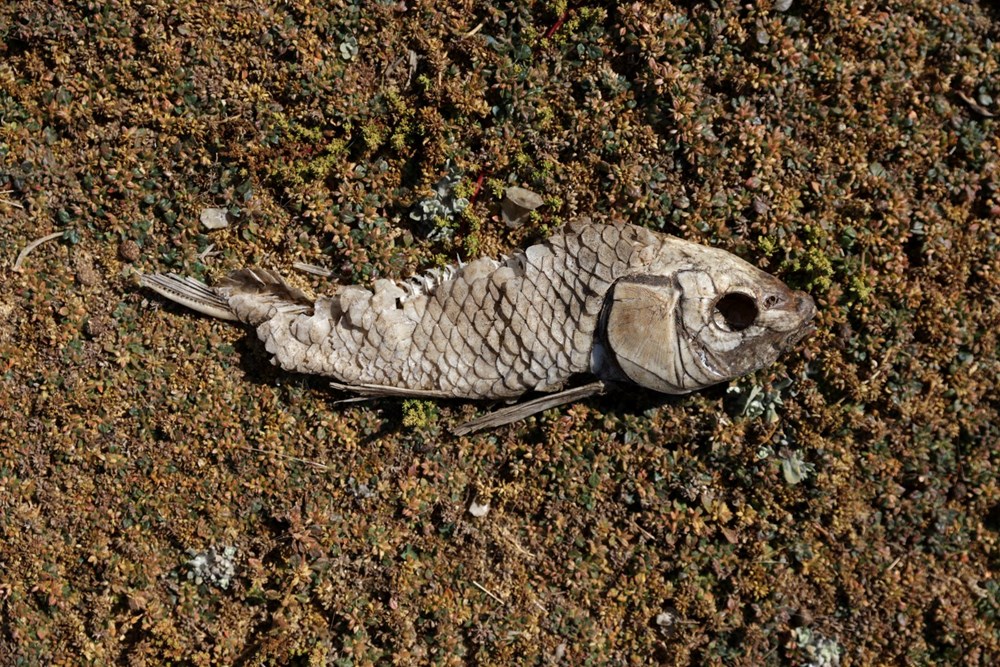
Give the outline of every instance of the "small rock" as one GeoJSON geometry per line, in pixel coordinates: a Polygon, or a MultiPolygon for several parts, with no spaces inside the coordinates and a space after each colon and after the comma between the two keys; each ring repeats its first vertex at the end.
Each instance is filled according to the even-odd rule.
{"type": "Polygon", "coordinates": [[[487,515],[490,509],[490,507],[488,503],[482,505],[475,501],[473,501],[469,507],[468,510],[471,515],[477,518],[483,517],[487,515]]]}
{"type": "Polygon", "coordinates": [[[75,258],[74,262],[76,271],[75,276],[78,283],[83,286],[95,286],[100,280],[100,275],[95,269],[89,256],[82,254],[78,254],[75,258]]]}
{"type": "Polygon", "coordinates": [[[139,245],[134,240],[126,239],[121,242],[118,247],[118,256],[123,260],[131,263],[137,261],[141,255],[141,251],[139,245]]]}
{"type": "Polygon", "coordinates": [[[227,217],[227,210],[223,208],[204,208],[200,214],[200,220],[203,226],[210,230],[222,229],[228,227],[229,223],[227,217]]]}
{"type": "Polygon", "coordinates": [[[768,32],[763,28],[759,28],[756,32],[756,39],[759,44],[763,45],[767,45],[770,41],[770,36],[768,32]]]}
{"type": "Polygon", "coordinates": [[[111,329],[111,325],[108,319],[100,316],[87,318],[83,328],[86,335],[91,338],[100,338],[111,329]]]}
{"type": "Polygon", "coordinates": [[[565,656],[567,650],[567,646],[565,642],[561,642],[556,648],[554,654],[554,658],[557,662],[562,660],[565,656]]]}
{"type": "Polygon", "coordinates": [[[656,624],[661,627],[669,627],[673,625],[677,622],[677,615],[671,611],[664,611],[657,615],[655,619],[656,624]]]}
{"type": "Polygon", "coordinates": [[[776,11],[782,12],[786,12],[790,8],[792,4],[792,0],[776,0],[773,6],[776,11]]]}
{"type": "Polygon", "coordinates": [[[813,624],[814,618],[811,612],[808,609],[804,608],[799,608],[795,615],[792,617],[791,621],[796,627],[809,626],[813,624]]]}
{"type": "Polygon", "coordinates": [[[674,636],[678,630],[678,626],[682,622],[680,617],[676,610],[672,608],[667,608],[657,615],[654,620],[655,626],[663,637],[668,638],[674,636]]]}
{"type": "Polygon", "coordinates": [[[515,228],[520,226],[530,213],[544,204],[544,199],[538,194],[523,187],[513,186],[506,189],[501,205],[502,218],[509,227],[515,228]]]}

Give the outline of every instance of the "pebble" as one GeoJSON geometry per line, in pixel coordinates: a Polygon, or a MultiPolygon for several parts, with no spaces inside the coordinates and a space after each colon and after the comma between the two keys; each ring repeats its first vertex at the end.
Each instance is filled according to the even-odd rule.
{"type": "Polygon", "coordinates": [[[506,188],[501,205],[502,216],[508,227],[516,228],[521,225],[530,213],[544,204],[544,199],[538,194],[528,189],[516,186],[506,188]]]}
{"type": "Polygon", "coordinates": [[[89,317],[84,325],[84,333],[91,338],[99,338],[112,329],[109,319],[99,316],[89,317]]]}
{"type": "Polygon", "coordinates": [[[139,260],[141,253],[140,247],[134,240],[126,239],[121,242],[118,247],[118,255],[123,261],[132,262],[139,260]]]}
{"type": "Polygon", "coordinates": [[[96,285],[100,280],[100,275],[95,269],[89,256],[80,254],[75,259],[75,278],[80,285],[87,287],[96,285]]]}
{"type": "Polygon", "coordinates": [[[227,210],[223,208],[204,208],[200,214],[200,220],[203,226],[210,230],[222,229],[228,227],[229,223],[227,217],[227,210]]]}

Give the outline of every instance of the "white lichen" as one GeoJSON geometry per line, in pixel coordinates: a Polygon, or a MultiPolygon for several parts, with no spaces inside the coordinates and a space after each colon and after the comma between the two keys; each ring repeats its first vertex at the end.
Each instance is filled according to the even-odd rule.
{"type": "Polygon", "coordinates": [[[235,560],[237,553],[236,547],[232,546],[219,547],[213,546],[203,552],[188,551],[194,557],[187,562],[188,570],[187,579],[192,580],[197,584],[207,584],[224,589],[228,588],[235,574],[235,560]]]}
{"type": "Polygon", "coordinates": [[[843,649],[835,639],[830,639],[817,632],[805,627],[794,628],[792,638],[796,645],[804,654],[809,662],[802,663],[802,667],[839,667],[843,649]]]}

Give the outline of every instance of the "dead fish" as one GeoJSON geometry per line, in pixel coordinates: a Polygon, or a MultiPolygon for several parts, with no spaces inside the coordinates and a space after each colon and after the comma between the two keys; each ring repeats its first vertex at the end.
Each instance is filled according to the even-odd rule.
{"type": "Polygon", "coordinates": [[[602,392],[609,386],[638,386],[669,394],[683,394],[735,378],[766,366],[814,329],[810,323],[816,311],[812,298],[729,253],[628,224],[597,224],[585,219],[566,226],[546,240],[502,259],[484,258],[403,281],[375,280],[372,290],[356,285],[339,286],[329,296],[311,297],[271,271],[250,268],[234,272],[211,287],[193,279],[170,274],[143,274],[141,283],[161,295],[204,314],[252,325],[276,364],[285,370],[332,377],[334,388],[368,397],[393,396],[424,398],[513,399],[534,391],[545,396],[496,410],[454,429],[459,434],[512,422],[543,410],[602,392]]]}

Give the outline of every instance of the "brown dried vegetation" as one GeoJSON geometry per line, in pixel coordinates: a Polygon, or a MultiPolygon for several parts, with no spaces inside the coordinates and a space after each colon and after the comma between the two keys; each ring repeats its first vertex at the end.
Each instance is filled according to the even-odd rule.
{"type": "Polygon", "coordinates": [[[998,421],[1000,16],[981,2],[792,2],[636,3],[596,8],[557,2],[24,2],[0,6],[0,572],[0,664],[548,664],[830,664],[994,664],[1000,657],[998,421]],[[761,390],[757,410],[733,408],[723,388],[676,400],[645,395],[594,400],[475,437],[449,438],[446,427],[472,414],[473,405],[385,402],[337,406],[321,380],[280,375],[245,333],[161,304],[137,289],[133,271],[172,270],[204,278],[250,263],[286,270],[294,260],[329,266],[345,281],[404,275],[455,256],[502,251],[584,213],[622,218],[737,251],[814,295],[820,307],[819,332],[780,364],[738,385],[761,390]],[[473,204],[441,235],[408,215],[450,168],[466,175],[458,188],[473,204]],[[499,220],[497,194],[507,183],[529,187],[547,198],[543,216],[513,232],[499,220]],[[192,555],[236,546],[233,581],[195,579],[192,555]],[[199,224],[200,209],[227,207],[233,224],[208,236],[199,224]],[[17,253],[33,240],[60,230],[64,237],[38,246],[14,273],[17,253]],[[473,500],[492,509],[479,519],[466,512],[473,500]]]}

